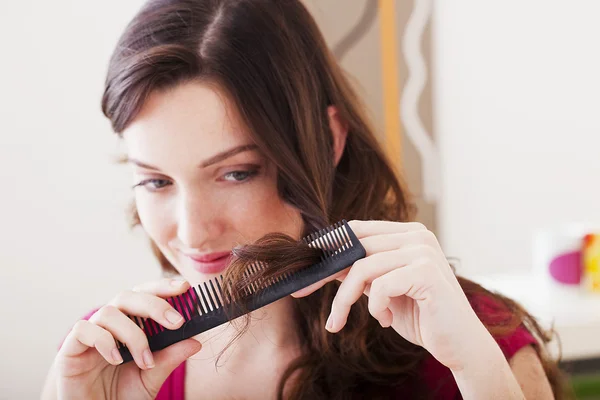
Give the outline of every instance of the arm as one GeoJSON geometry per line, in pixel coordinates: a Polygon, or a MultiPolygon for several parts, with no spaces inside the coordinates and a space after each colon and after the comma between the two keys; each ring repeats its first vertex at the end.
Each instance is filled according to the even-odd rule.
{"type": "Polygon", "coordinates": [[[474,358],[462,369],[453,373],[463,399],[522,399],[533,400],[554,398],[550,384],[535,350],[530,346],[526,346],[518,351],[508,362],[499,347],[491,342],[477,347],[480,351],[474,351],[474,358]]]}
{"type": "Polygon", "coordinates": [[[516,400],[524,400],[525,396],[518,382],[501,350],[490,335],[484,335],[482,343],[478,345],[472,344],[472,358],[468,361],[463,363],[464,367],[451,371],[454,377],[463,399],[516,400]]]}
{"type": "Polygon", "coordinates": [[[548,399],[554,398],[552,389],[537,353],[532,346],[526,346],[520,350],[511,358],[510,363],[513,373],[520,385],[523,392],[527,400],[548,399]]]}

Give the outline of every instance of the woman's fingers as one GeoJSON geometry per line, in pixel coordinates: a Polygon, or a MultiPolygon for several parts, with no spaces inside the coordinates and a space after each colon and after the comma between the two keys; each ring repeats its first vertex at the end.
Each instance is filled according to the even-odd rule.
{"type": "Polygon", "coordinates": [[[186,281],[181,279],[163,278],[165,279],[151,281],[135,286],[131,291],[138,292],[142,292],[165,298],[181,294],[189,290],[190,284],[186,281]]]}
{"type": "Polygon", "coordinates": [[[358,231],[357,235],[366,251],[367,257],[371,255],[413,245],[422,245],[429,246],[435,253],[436,264],[441,271],[443,275],[453,286],[456,291],[462,291],[454,273],[434,233],[430,231],[423,225],[419,223],[404,223],[384,221],[350,221],[354,225],[358,231]]]}
{"type": "MultiPolygon", "coordinates": [[[[341,284],[332,303],[331,313],[326,326],[327,330],[333,333],[341,330],[346,323],[351,307],[362,295],[369,284],[379,277],[395,269],[401,268],[414,262],[421,259],[430,261],[433,256],[433,251],[429,246],[419,245],[376,254],[362,259],[358,261],[354,264],[341,284]]],[[[369,297],[373,295],[374,288],[371,285],[369,297]]]]}
{"type": "Polygon", "coordinates": [[[114,338],[125,344],[131,353],[136,364],[142,369],[148,369],[154,367],[154,360],[145,334],[140,327],[135,324],[128,316],[114,306],[108,305],[103,307],[92,316],[89,321],[108,331],[114,338]]]}
{"type": "Polygon", "coordinates": [[[426,264],[422,263],[415,263],[392,271],[375,279],[371,284],[371,292],[368,301],[368,306],[370,314],[379,321],[383,327],[389,327],[393,322],[393,315],[388,307],[392,298],[402,296],[407,296],[417,301],[421,301],[425,300],[425,295],[432,285],[433,279],[428,276],[426,264]]]}
{"type": "Polygon", "coordinates": [[[406,232],[385,234],[365,237],[360,240],[361,243],[365,249],[367,257],[371,255],[388,251],[396,250],[403,247],[418,245],[424,245],[429,246],[435,249],[439,247],[436,236],[431,231],[425,230],[418,230],[406,232]]]}
{"type": "MultiPolygon", "coordinates": [[[[351,228],[360,240],[366,251],[366,257],[372,256],[376,254],[396,250],[402,247],[417,245],[425,245],[435,248],[439,247],[437,240],[434,234],[430,231],[422,224],[414,222],[408,223],[403,223],[387,221],[365,221],[353,220],[348,223],[351,228]]],[[[344,271],[311,285],[292,294],[292,296],[297,298],[307,296],[335,279],[343,281],[348,273],[348,269],[344,271]]]]}
{"type": "Polygon", "coordinates": [[[356,235],[359,240],[366,237],[387,234],[401,233],[425,230],[428,230],[423,224],[416,222],[408,222],[404,223],[391,221],[384,221],[372,220],[368,221],[356,220],[348,221],[348,224],[352,230],[356,235]]]}
{"type": "Polygon", "coordinates": [[[182,315],[171,306],[166,300],[144,292],[126,291],[120,294],[112,300],[109,304],[115,307],[128,315],[133,315],[146,318],[150,318],[168,329],[176,329],[180,327],[184,321],[182,315]]]}
{"type": "Polygon", "coordinates": [[[103,328],[118,340],[126,344],[138,366],[143,369],[148,369],[154,367],[154,359],[149,347],[147,338],[142,329],[128,317],[128,315],[151,319],[168,329],[178,329],[184,322],[184,317],[164,299],[156,296],[174,296],[189,290],[189,284],[183,281],[174,283],[172,280],[164,279],[159,281],[145,283],[136,287],[131,291],[124,291],[94,314],[89,321],[103,328]]]}
{"type": "Polygon", "coordinates": [[[150,350],[146,336],[142,329],[128,317],[128,315],[145,318],[149,318],[168,329],[178,329],[184,322],[184,317],[164,299],[156,295],[173,296],[186,291],[190,286],[186,283],[174,285],[168,279],[155,282],[150,282],[139,286],[130,291],[125,291],[118,295],[106,306],[102,308],[91,317],[90,321],[108,330],[117,339],[126,344],[138,366],[143,369],[149,369],[155,366],[154,358],[150,350]]]}
{"type": "MultiPolygon", "coordinates": [[[[153,355],[149,348],[148,341],[144,332],[129,316],[134,316],[144,318],[150,318],[168,329],[178,329],[184,322],[184,317],[163,298],[179,295],[188,291],[190,287],[189,283],[182,280],[164,279],[142,284],[129,291],[122,292],[109,303],[92,315],[88,321],[82,320],[76,323],[61,347],[60,351],[64,357],[75,358],[85,356],[86,351],[93,348],[110,364],[117,365],[123,362],[117,347],[116,340],[125,344],[131,353],[135,362],[141,369],[145,370],[153,368],[155,364],[153,355]]],[[[198,347],[197,343],[188,343],[187,347],[191,349],[198,347]]]]}
{"type": "Polygon", "coordinates": [[[149,370],[141,370],[140,377],[147,391],[152,394],[153,398],[159,391],[165,381],[175,368],[187,359],[201,350],[202,346],[197,340],[190,338],[171,345],[155,353],[156,367],[149,370]]]}
{"type": "MultiPolygon", "coordinates": [[[[91,348],[95,348],[106,361],[114,365],[118,365],[123,361],[117,349],[115,341],[110,332],[95,324],[85,320],[80,320],[74,326],[67,336],[59,351],[63,357],[75,357],[79,356],[91,348]]],[[[69,371],[63,371],[65,376],[69,376],[69,371]]]]}

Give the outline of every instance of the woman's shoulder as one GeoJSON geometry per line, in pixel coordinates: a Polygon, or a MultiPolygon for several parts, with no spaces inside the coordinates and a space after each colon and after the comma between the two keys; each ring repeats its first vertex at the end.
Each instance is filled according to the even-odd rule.
{"type": "MultiPolygon", "coordinates": [[[[513,328],[515,312],[498,297],[487,293],[475,293],[467,296],[471,305],[480,319],[486,326],[491,325],[499,327],[506,323],[506,329],[502,329],[500,334],[495,331],[492,335],[508,361],[521,349],[529,345],[534,345],[538,343],[536,338],[522,323],[513,328]]],[[[423,381],[427,387],[435,393],[436,398],[449,400],[460,398],[459,390],[450,370],[436,360],[433,356],[429,355],[424,359],[421,370],[423,381]]]]}
{"type": "Polygon", "coordinates": [[[480,320],[488,327],[493,326],[491,333],[508,360],[518,351],[522,348],[528,345],[537,345],[538,341],[522,321],[522,316],[515,307],[517,303],[506,303],[502,298],[490,293],[478,293],[468,296],[469,301],[480,320]]]}

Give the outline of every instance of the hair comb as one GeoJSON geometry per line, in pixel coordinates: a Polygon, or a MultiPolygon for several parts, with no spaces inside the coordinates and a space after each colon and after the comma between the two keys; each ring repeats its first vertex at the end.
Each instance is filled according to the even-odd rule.
{"type": "MultiPolygon", "coordinates": [[[[306,236],[302,240],[305,244],[322,250],[320,261],[296,272],[285,274],[268,282],[262,282],[246,289],[244,297],[236,302],[232,301],[222,287],[224,283],[222,275],[192,287],[184,294],[165,299],[180,312],[186,321],[179,329],[172,330],[165,328],[150,318],[143,318],[135,316],[129,316],[145,333],[149,343],[150,350],[154,352],[213,328],[265,306],[351,266],[356,261],[366,256],[366,251],[345,220],[343,220],[306,236]]],[[[117,341],[117,347],[125,363],[132,360],[132,355],[124,343],[117,341]]],[[[250,264],[246,274],[254,274],[265,266],[260,263],[250,264]]]]}

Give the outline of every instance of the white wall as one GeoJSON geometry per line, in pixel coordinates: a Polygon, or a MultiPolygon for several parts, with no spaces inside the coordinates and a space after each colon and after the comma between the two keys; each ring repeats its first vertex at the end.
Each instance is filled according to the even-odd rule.
{"type": "Polygon", "coordinates": [[[534,229],[560,226],[574,222],[600,222],[600,23],[600,2],[593,0],[454,0],[435,2],[434,23],[434,103],[436,134],[441,148],[443,193],[440,209],[440,237],[447,254],[461,258],[461,270],[464,274],[525,270],[531,267],[531,242],[534,229]]]}
{"type": "Polygon", "coordinates": [[[92,1],[0,1],[0,207],[0,325],[0,399],[38,399],[43,380],[60,341],[74,322],[87,311],[141,280],[155,279],[159,270],[140,233],[128,231],[123,210],[131,197],[129,171],[124,166],[116,166],[111,160],[119,153],[116,138],[100,111],[100,100],[107,61],[118,36],[141,2],[114,0],[92,1]]]}

